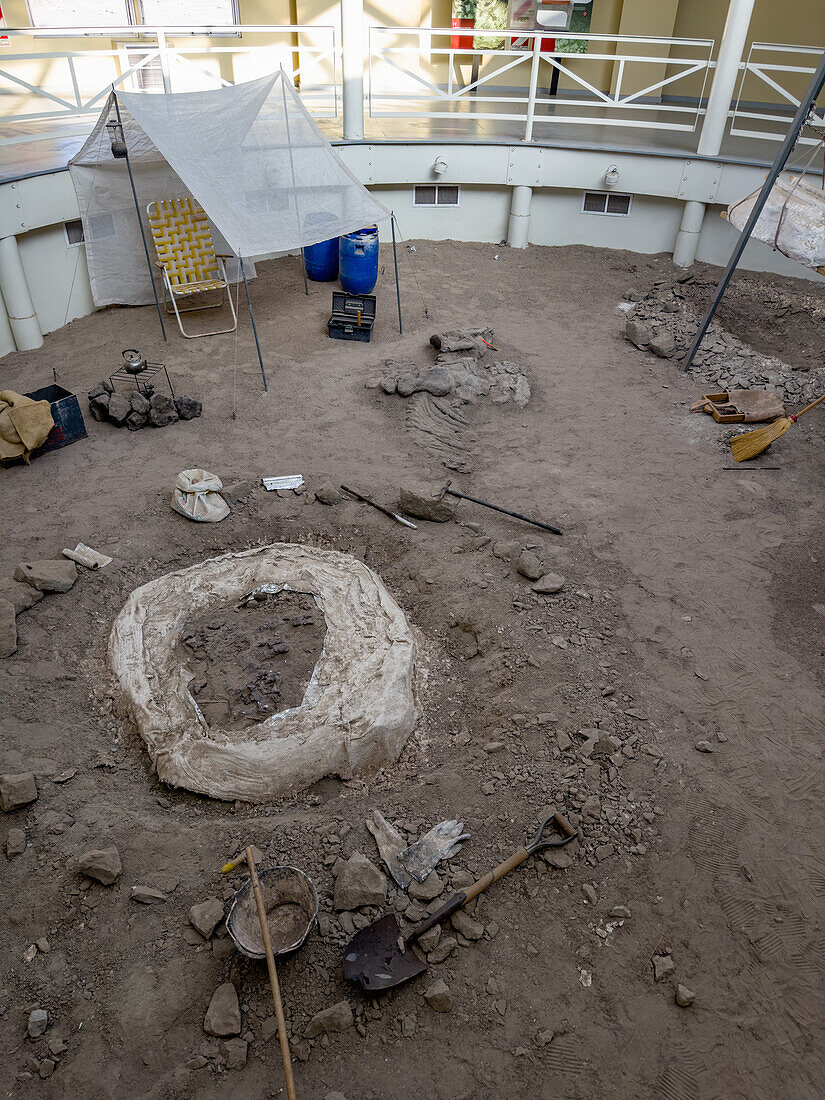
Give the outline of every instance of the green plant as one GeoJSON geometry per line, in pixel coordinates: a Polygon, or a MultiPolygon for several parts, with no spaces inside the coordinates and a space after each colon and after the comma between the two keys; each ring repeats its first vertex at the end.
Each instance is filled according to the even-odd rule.
{"type": "Polygon", "coordinates": [[[462,19],[475,19],[478,4],[478,0],[452,0],[452,17],[462,19]]]}

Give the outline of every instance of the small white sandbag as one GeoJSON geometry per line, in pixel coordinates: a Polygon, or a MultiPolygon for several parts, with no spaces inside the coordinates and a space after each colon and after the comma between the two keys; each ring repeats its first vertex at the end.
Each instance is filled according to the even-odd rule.
{"type": "Polygon", "coordinates": [[[183,470],[177,477],[171,504],[172,508],[182,515],[197,522],[219,522],[229,514],[230,508],[219,492],[223,487],[220,479],[215,475],[202,469],[183,470]]]}

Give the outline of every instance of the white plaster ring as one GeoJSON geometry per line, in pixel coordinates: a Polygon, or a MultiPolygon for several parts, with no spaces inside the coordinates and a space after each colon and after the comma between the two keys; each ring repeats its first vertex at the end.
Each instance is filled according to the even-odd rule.
{"type": "Polygon", "coordinates": [[[418,717],[413,680],[417,644],[404,614],[377,575],[363,563],[344,553],[293,544],[276,545],[222,556],[164,576],[135,590],[114,622],[109,641],[109,661],[161,781],[221,799],[259,802],[304,788],[324,777],[370,774],[397,759],[418,717]],[[209,728],[187,686],[192,676],[174,652],[185,619],[243,597],[264,584],[312,594],[324,615],[327,629],[323,649],[300,706],[273,715],[244,731],[209,728]]]}

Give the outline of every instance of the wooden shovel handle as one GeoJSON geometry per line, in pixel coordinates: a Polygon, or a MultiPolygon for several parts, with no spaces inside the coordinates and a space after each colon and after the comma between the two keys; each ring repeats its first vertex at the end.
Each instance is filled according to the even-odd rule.
{"type": "Polygon", "coordinates": [[[251,882],[257,908],[269,975],[277,1023],[288,1100],[296,1100],[296,1096],[284,1015],[277,973],[263,898],[252,849],[247,847],[245,857],[249,867],[251,882]]]}
{"type": "Polygon", "coordinates": [[[452,896],[433,914],[414,928],[406,938],[406,942],[412,942],[468,903],[527,859],[531,853],[523,847],[515,851],[512,855],[466,889],[452,896]]]}

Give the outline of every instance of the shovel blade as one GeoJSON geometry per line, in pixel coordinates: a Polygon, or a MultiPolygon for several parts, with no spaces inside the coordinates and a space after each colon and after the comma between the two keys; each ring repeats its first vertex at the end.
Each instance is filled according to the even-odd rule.
{"type": "Polygon", "coordinates": [[[345,978],[359,983],[366,992],[376,992],[395,987],[425,972],[427,968],[411,951],[405,950],[400,928],[394,915],[387,915],[355,934],[345,950],[343,968],[345,978]]]}

